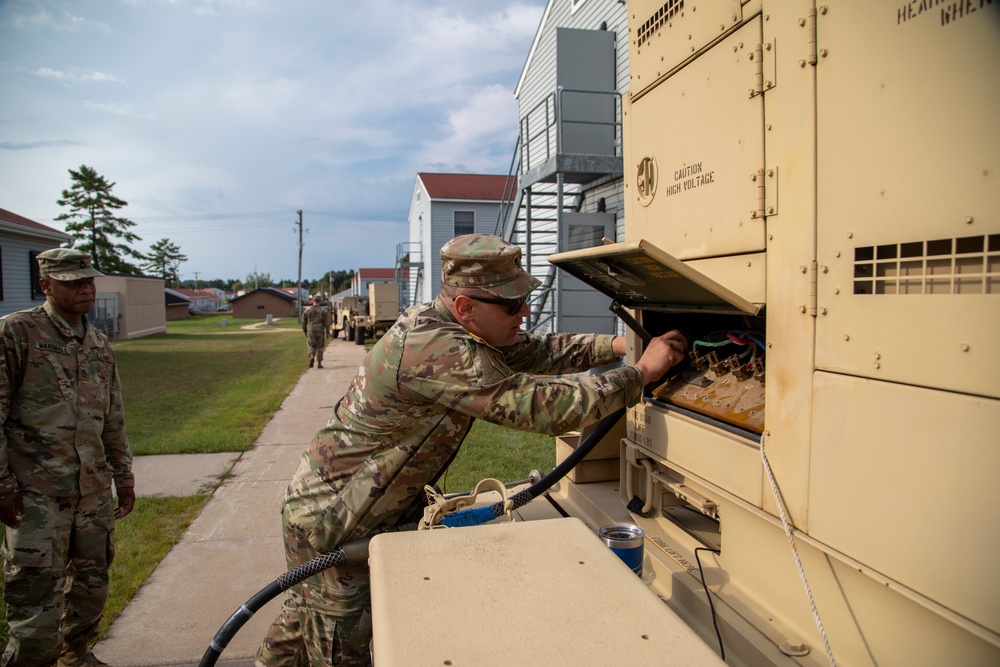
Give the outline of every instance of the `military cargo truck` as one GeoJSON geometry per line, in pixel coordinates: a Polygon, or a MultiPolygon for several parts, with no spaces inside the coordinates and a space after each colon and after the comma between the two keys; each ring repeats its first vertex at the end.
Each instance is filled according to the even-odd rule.
{"type": "Polygon", "coordinates": [[[399,303],[398,284],[394,282],[369,283],[365,310],[354,315],[353,320],[354,339],[356,344],[363,345],[367,336],[379,336],[391,327],[399,315],[399,303]]]}
{"type": "Polygon", "coordinates": [[[345,296],[333,300],[331,305],[332,321],[329,333],[332,338],[337,338],[342,331],[346,340],[353,340],[355,334],[354,327],[354,320],[356,316],[363,315],[366,311],[366,298],[358,296],[345,296]]]}
{"type": "MultiPolygon", "coordinates": [[[[664,651],[654,662],[627,657],[671,631],[643,605],[656,599],[729,665],[1000,665],[1000,520],[1000,347],[994,341],[1000,322],[1000,2],[758,1],[628,0],[631,86],[624,102],[625,238],[619,243],[552,256],[550,261],[606,293],[630,323],[628,360],[638,359],[645,336],[681,327],[693,342],[689,359],[630,410],[617,431],[547,495],[560,514],[580,520],[594,533],[607,524],[632,523],[645,531],[641,591],[596,556],[565,562],[546,547],[553,538],[574,549],[567,531],[533,531],[529,520],[497,532],[468,528],[373,539],[372,568],[376,664],[402,664],[418,655],[458,662],[472,643],[537,650],[538,663],[595,664],[601,646],[621,647],[621,664],[697,664],[664,651]],[[547,593],[536,597],[534,625],[522,625],[517,587],[492,580],[496,552],[515,541],[517,568],[505,573],[530,588],[539,581],[527,575],[550,563],[547,593]],[[412,643],[392,612],[428,619],[431,608],[447,614],[441,635],[420,622],[412,643]],[[606,621],[607,633],[583,634],[563,618],[584,607],[606,621]],[[627,599],[561,577],[589,567],[592,582],[619,581],[627,599]],[[387,547],[420,539],[422,546],[394,565],[387,547]],[[571,635],[581,655],[545,652],[571,635]],[[423,590],[411,610],[392,590],[423,590]],[[446,543],[435,564],[409,558],[446,543]]],[[[576,446],[578,435],[560,439],[560,458],[576,446]]]]}

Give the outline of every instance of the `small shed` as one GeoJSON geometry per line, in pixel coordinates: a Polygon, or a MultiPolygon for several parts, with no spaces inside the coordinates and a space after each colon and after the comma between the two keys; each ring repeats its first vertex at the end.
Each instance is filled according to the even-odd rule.
{"type": "Polygon", "coordinates": [[[166,332],[166,318],[164,304],[164,280],[159,278],[128,274],[109,273],[95,279],[97,299],[94,309],[89,316],[93,323],[100,328],[114,340],[127,340],[166,332]]]}
{"type": "Polygon", "coordinates": [[[291,317],[297,319],[296,302],[295,296],[276,288],[258,288],[235,298],[231,302],[233,319],[264,319],[269,315],[276,317],[291,317]]]}
{"type": "Polygon", "coordinates": [[[191,301],[188,297],[167,287],[164,291],[166,321],[170,321],[188,318],[191,314],[191,301]]]}

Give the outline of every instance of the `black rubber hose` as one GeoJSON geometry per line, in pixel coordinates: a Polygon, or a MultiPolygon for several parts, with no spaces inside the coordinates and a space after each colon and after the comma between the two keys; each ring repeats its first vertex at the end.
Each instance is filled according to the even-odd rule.
{"type": "Polygon", "coordinates": [[[367,561],[369,537],[346,544],[339,548],[316,557],[292,570],[285,572],[250,598],[238,609],[233,613],[217,632],[199,663],[199,667],[210,667],[215,665],[218,658],[238,631],[261,607],[281,593],[310,577],[331,567],[351,563],[367,561]]]}

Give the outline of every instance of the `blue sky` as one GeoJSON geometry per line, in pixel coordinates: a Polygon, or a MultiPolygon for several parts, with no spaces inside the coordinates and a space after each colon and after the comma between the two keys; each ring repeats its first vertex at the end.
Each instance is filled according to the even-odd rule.
{"type": "Polygon", "coordinates": [[[189,258],[180,268],[183,279],[243,278],[253,270],[293,280],[298,272],[297,210],[304,211],[303,278],[316,279],[328,270],[393,266],[396,244],[407,240],[406,219],[417,172],[507,173],[516,138],[517,106],[512,96],[544,9],[545,0],[365,0],[361,2],[299,0],[0,0],[0,207],[61,230],[59,193],[72,185],[68,171],[85,163],[116,184],[114,193],[130,203],[122,214],[136,222],[140,252],[164,237],[174,241],[189,258]]]}

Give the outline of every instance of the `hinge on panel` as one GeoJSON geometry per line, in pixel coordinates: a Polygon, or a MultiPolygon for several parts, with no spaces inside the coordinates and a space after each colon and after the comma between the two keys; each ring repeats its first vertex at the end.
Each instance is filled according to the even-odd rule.
{"type": "Polygon", "coordinates": [[[809,295],[808,314],[813,317],[817,317],[817,286],[818,264],[816,260],[811,260],[809,268],[809,295]]]}
{"type": "Polygon", "coordinates": [[[751,175],[751,179],[756,185],[756,203],[755,207],[751,212],[751,219],[763,218],[765,214],[765,180],[764,176],[765,170],[761,168],[751,175]]]}
{"type": "Polygon", "coordinates": [[[817,64],[817,42],[816,19],[816,8],[812,6],[807,17],[805,26],[807,30],[807,63],[814,66],[817,64]]]}
{"type": "Polygon", "coordinates": [[[753,86],[749,91],[749,97],[752,98],[763,93],[764,89],[763,52],[763,44],[756,44],[755,48],[748,56],[754,65],[753,86]]]}
{"type": "Polygon", "coordinates": [[[767,216],[774,216],[778,214],[778,166],[766,167],[765,173],[766,175],[764,193],[764,211],[767,216]]]}
{"type": "Polygon", "coordinates": [[[754,84],[749,93],[750,99],[776,86],[776,60],[775,55],[776,39],[756,45],[753,51],[748,56],[754,65],[754,84]]]}

